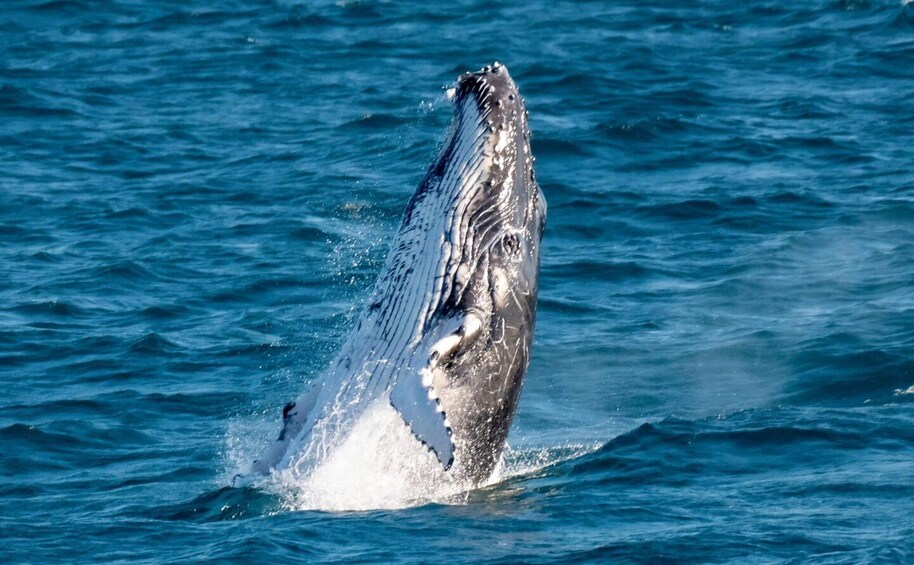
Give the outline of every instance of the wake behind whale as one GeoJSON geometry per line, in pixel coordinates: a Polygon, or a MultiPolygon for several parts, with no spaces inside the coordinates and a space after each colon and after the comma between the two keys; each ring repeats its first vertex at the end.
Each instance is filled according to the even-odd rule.
{"type": "Polygon", "coordinates": [[[236,483],[241,485],[271,477],[306,493],[360,481],[359,474],[369,473],[378,490],[425,486],[438,492],[467,490],[489,479],[502,455],[528,363],[535,317],[540,242],[545,220],[545,200],[535,180],[525,105],[505,66],[495,64],[461,76],[449,92],[456,112],[445,146],[406,207],[405,217],[364,312],[329,368],[304,395],[284,408],[282,429],[278,438],[236,483]],[[395,484],[376,484],[387,476],[397,477],[395,484]]]}

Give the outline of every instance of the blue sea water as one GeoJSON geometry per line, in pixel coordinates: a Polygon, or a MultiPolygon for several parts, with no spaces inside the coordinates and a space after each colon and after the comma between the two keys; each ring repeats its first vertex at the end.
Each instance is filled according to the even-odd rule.
{"type": "MultiPolygon", "coordinates": [[[[3,0],[0,20],[0,562],[139,561],[574,562],[914,562],[914,5],[899,1],[454,2],[440,5],[378,2],[3,0]],[[328,364],[378,273],[406,202],[429,166],[452,115],[441,87],[495,59],[507,65],[528,101],[538,176],[549,204],[534,352],[500,480],[455,500],[346,508],[298,507],[276,491],[223,488],[278,429],[280,409],[328,364]]],[[[355,481],[343,486],[347,502],[377,495],[377,485],[355,481]]]]}

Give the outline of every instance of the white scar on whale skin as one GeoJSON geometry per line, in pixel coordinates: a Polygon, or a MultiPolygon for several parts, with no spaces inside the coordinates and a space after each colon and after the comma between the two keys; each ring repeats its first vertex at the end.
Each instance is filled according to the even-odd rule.
{"type": "Polygon", "coordinates": [[[445,481],[462,487],[482,483],[491,473],[502,452],[526,368],[534,321],[540,238],[545,216],[545,202],[533,176],[525,109],[507,69],[497,64],[462,76],[452,91],[456,117],[443,151],[408,205],[406,216],[364,312],[328,370],[311,389],[283,411],[284,428],[279,438],[236,485],[270,474],[288,479],[313,477],[335,459],[368,413],[383,409],[395,415],[412,448],[423,450],[440,465],[426,476],[442,475],[445,481]]]}

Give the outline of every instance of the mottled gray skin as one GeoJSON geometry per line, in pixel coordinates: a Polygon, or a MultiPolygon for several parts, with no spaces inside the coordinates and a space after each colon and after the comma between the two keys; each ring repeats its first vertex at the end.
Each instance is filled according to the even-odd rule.
{"type": "Polygon", "coordinates": [[[545,201],[535,180],[524,103],[505,67],[497,64],[460,77],[452,91],[456,114],[447,143],[409,203],[388,260],[364,312],[329,369],[307,393],[284,409],[284,426],[279,438],[252,468],[250,475],[261,475],[280,468],[306,474],[328,447],[326,437],[341,438],[370,403],[386,399],[397,410],[416,438],[434,452],[446,471],[458,480],[479,484],[490,476],[504,448],[529,360],[535,316],[540,242],[545,220],[545,201]]]}

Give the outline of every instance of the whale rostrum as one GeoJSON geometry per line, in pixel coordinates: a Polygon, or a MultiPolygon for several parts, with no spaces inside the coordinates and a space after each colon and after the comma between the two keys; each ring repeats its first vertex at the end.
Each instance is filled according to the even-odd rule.
{"type": "Polygon", "coordinates": [[[340,437],[370,402],[384,401],[393,406],[414,436],[432,451],[447,472],[476,485],[488,478],[502,454],[529,360],[535,317],[541,237],[545,222],[546,203],[534,176],[526,109],[507,68],[497,63],[459,77],[448,93],[454,105],[454,119],[442,151],[409,202],[385,266],[356,325],[329,368],[302,397],[284,407],[282,431],[265,455],[252,465],[251,475],[292,467],[304,472],[327,454],[328,438],[340,437]]]}

